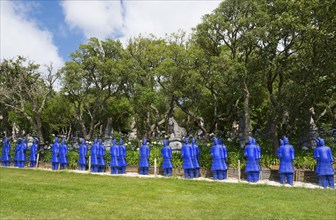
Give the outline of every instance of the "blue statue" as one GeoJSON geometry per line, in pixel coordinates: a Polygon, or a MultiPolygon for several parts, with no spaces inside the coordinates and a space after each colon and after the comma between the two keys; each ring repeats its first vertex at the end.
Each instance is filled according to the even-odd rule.
{"type": "Polygon", "coordinates": [[[119,153],[119,148],[117,144],[116,144],[117,142],[114,138],[113,143],[113,144],[110,148],[110,153],[111,157],[110,164],[111,170],[111,174],[118,174],[119,165],[118,161],[119,153]]]}
{"type": "Polygon", "coordinates": [[[332,166],[334,162],[333,156],[330,148],[329,147],[324,145],[325,143],[323,138],[319,138],[318,140],[318,144],[316,152],[316,156],[318,163],[317,170],[317,174],[319,177],[323,187],[325,188],[329,185],[332,188],[334,188],[334,176],[335,172],[332,166]]]}
{"type": "Polygon", "coordinates": [[[59,153],[60,147],[58,142],[58,138],[56,137],[52,146],[52,156],[51,160],[52,164],[52,170],[58,170],[59,162],[60,162],[59,159],[59,153]]]}
{"type": "Polygon", "coordinates": [[[98,149],[99,149],[97,154],[98,164],[98,172],[105,172],[105,167],[106,165],[104,157],[105,155],[105,146],[103,144],[102,140],[99,141],[99,145],[98,149]]]}
{"type": "Polygon", "coordinates": [[[62,143],[59,149],[59,155],[60,169],[62,170],[66,168],[68,163],[68,159],[67,157],[68,153],[68,149],[66,143],[65,144],[65,139],[63,139],[62,143]]]}
{"type": "Polygon", "coordinates": [[[211,155],[213,158],[213,160],[211,169],[213,173],[213,177],[216,181],[217,179],[221,180],[224,178],[223,174],[225,170],[225,168],[223,162],[224,155],[223,154],[222,146],[218,143],[218,140],[215,136],[214,138],[214,144],[212,148],[211,149],[211,155]]]}
{"type": "Polygon", "coordinates": [[[313,154],[314,159],[316,160],[315,171],[316,174],[318,179],[318,185],[322,186],[322,182],[320,176],[319,177],[317,170],[318,172],[318,164],[317,151],[317,147],[318,147],[320,143],[318,142],[320,142],[320,138],[317,138],[316,141],[316,146],[318,146],[314,149],[313,154]]]}
{"type": "Polygon", "coordinates": [[[22,168],[25,166],[26,157],[26,153],[27,147],[26,139],[23,139],[21,145],[21,147],[19,149],[18,164],[19,167],[22,168]]]}
{"type": "Polygon", "coordinates": [[[199,172],[200,166],[199,162],[200,154],[200,150],[197,144],[196,145],[196,140],[194,137],[192,140],[192,152],[193,150],[192,156],[193,156],[192,158],[194,170],[195,171],[194,175],[197,179],[199,176],[199,172]]]}
{"type": "Polygon", "coordinates": [[[37,155],[38,147],[37,142],[35,139],[31,147],[30,152],[30,167],[34,167],[36,166],[37,158],[36,159],[37,155]]]}
{"type": "Polygon", "coordinates": [[[149,161],[148,162],[150,155],[150,148],[147,144],[147,140],[144,138],[142,146],[140,146],[140,160],[139,164],[140,174],[143,175],[148,175],[148,171],[150,166],[149,161]]]}
{"type": "Polygon", "coordinates": [[[259,176],[261,169],[260,163],[261,155],[261,151],[260,146],[259,146],[254,138],[252,138],[252,142],[254,146],[255,144],[257,151],[257,155],[256,160],[257,158],[257,164],[259,168],[258,179],[259,181],[259,176]]]}
{"type": "Polygon", "coordinates": [[[164,145],[161,151],[161,156],[163,157],[162,168],[164,171],[164,176],[172,176],[172,168],[173,168],[171,160],[172,156],[172,150],[170,146],[169,148],[168,142],[169,141],[165,140],[163,142],[164,145]]]}
{"type": "Polygon", "coordinates": [[[15,167],[19,167],[19,157],[21,146],[21,139],[18,139],[17,142],[14,153],[14,165],[15,167]]]}
{"type": "Polygon", "coordinates": [[[280,159],[280,165],[279,169],[280,179],[281,184],[285,184],[285,181],[287,177],[287,182],[291,185],[293,185],[293,179],[294,169],[292,163],[292,162],[294,159],[294,150],[293,146],[289,144],[289,141],[287,137],[285,136],[283,142],[281,139],[280,142],[280,146],[277,153],[277,157],[280,159]]]}
{"type": "Polygon", "coordinates": [[[99,149],[98,142],[97,138],[95,138],[94,142],[91,147],[91,171],[94,172],[98,172],[98,153],[99,149]]]}
{"type": "Polygon", "coordinates": [[[257,182],[259,179],[260,166],[258,162],[259,162],[260,156],[260,152],[258,149],[257,145],[254,144],[254,142],[253,138],[249,137],[248,140],[248,144],[246,147],[245,145],[244,156],[245,157],[247,158],[245,172],[247,173],[248,177],[248,182],[257,182]]]}
{"type": "Polygon", "coordinates": [[[224,168],[223,175],[223,179],[227,179],[227,172],[228,168],[227,164],[228,154],[226,146],[223,144],[223,140],[221,138],[219,141],[219,145],[221,146],[222,154],[223,157],[222,160],[224,168]]]}
{"type": "Polygon", "coordinates": [[[126,161],[126,147],[124,145],[123,140],[120,140],[119,143],[119,156],[118,160],[119,166],[119,172],[120,174],[124,174],[126,171],[127,162],[126,161]]]}
{"type": "Polygon", "coordinates": [[[86,141],[84,140],[82,140],[82,143],[79,148],[79,158],[78,162],[80,170],[85,170],[86,168],[87,163],[86,161],[86,157],[88,149],[87,148],[86,141]]]}
{"type": "Polygon", "coordinates": [[[3,167],[4,166],[10,166],[11,157],[10,156],[10,145],[8,140],[7,137],[4,141],[2,149],[2,156],[1,158],[3,167]]]}
{"type": "Polygon", "coordinates": [[[193,178],[194,176],[194,167],[192,159],[193,159],[193,152],[192,147],[189,143],[189,138],[185,138],[185,142],[183,146],[182,147],[181,151],[181,156],[183,159],[183,164],[182,168],[184,169],[184,174],[185,178],[193,178]]]}

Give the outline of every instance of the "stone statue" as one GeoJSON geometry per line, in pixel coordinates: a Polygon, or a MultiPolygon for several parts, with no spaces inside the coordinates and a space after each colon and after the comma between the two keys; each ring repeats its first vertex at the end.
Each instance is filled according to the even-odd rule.
{"type": "Polygon", "coordinates": [[[222,146],[218,143],[218,140],[215,136],[214,138],[214,144],[212,148],[211,149],[211,157],[213,157],[213,160],[211,169],[213,173],[213,177],[215,180],[220,179],[218,180],[223,180],[223,174],[225,170],[225,168],[223,162],[224,155],[223,154],[222,146]]]}
{"type": "Polygon", "coordinates": [[[85,140],[82,140],[82,143],[79,148],[79,158],[78,162],[80,170],[85,170],[86,168],[87,163],[86,160],[87,150],[88,152],[86,142],[85,140]]]}
{"type": "Polygon", "coordinates": [[[169,141],[165,140],[163,142],[164,145],[161,151],[161,156],[163,157],[162,168],[164,171],[164,176],[172,176],[172,168],[173,168],[171,160],[172,156],[172,150],[170,146],[169,148],[168,142],[169,141]]]}
{"type": "Polygon", "coordinates": [[[68,157],[67,159],[68,153],[68,148],[65,142],[65,139],[63,139],[61,145],[59,149],[59,155],[60,169],[62,170],[66,168],[68,164],[68,157]]]}
{"type": "Polygon", "coordinates": [[[30,152],[30,167],[35,167],[36,165],[37,159],[37,155],[38,147],[37,142],[35,139],[31,147],[30,152]]]}
{"type": "Polygon", "coordinates": [[[17,142],[14,153],[14,165],[15,167],[19,167],[19,157],[21,145],[21,139],[18,139],[17,142]]]}
{"type": "Polygon", "coordinates": [[[185,138],[185,142],[183,146],[182,147],[181,157],[183,158],[183,164],[182,168],[184,169],[184,174],[185,178],[193,178],[194,176],[194,168],[192,159],[193,157],[193,152],[192,147],[189,143],[189,138],[185,138]]]}
{"type": "Polygon", "coordinates": [[[285,184],[287,177],[287,182],[291,185],[293,185],[293,179],[294,169],[292,163],[292,162],[294,159],[294,150],[293,146],[289,144],[289,141],[287,137],[285,136],[283,142],[281,139],[280,142],[280,146],[277,153],[277,156],[280,160],[280,165],[279,169],[280,179],[281,184],[285,184]]]}
{"type": "Polygon", "coordinates": [[[110,148],[110,152],[111,158],[110,162],[111,174],[118,174],[119,165],[118,161],[119,155],[119,148],[117,144],[116,144],[117,142],[114,138],[113,143],[113,144],[110,148]]]}
{"type": "Polygon", "coordinates": [[[259,179],[260,166],[258,162],[259,162],[260,157],[260,153],[257,148],[257,145],[254,145],[253,142],[253,138],[249,137],[248,140],[248,145],[245,146],[244,152],[244,156],[247,159],[246,164],[245,172],[247,173],[248,177],[248,182],[257,182],[259,179]]]}
{"type": "Polygon", "coordinates": [[[104,157],[105,155],[105,145],[104,147],[103,143],[101,139],[99,142],[97,154],[98,166],[98,172],[105,172],[105,167],[106,165],[104,157]]]}
{"type": "Polygon", "coordinates": [[[91,147],[91,171],[94,172],[98,172],[98,155],[99,147],[97,137],[96,139],[95,137],[94,142],[91,147]]]}
{"type": "Polygon", "coordinates": [[[194,170],[195,174],[194,172],[194,177],[198,178],[199,176],[199,172],[200,166],[199,162],[200,154],[200,150],[197,144],[196,145],[196,140],[194,137],[192,140],[192,152],[193,150],[192,155],[193,157],[192,158],[194,170]]]}
{"type": "Polygon", "coordinates": [[[18,167],[23,168],[25,165],[26,158],[26,154],[27,146],[26,139],[23,139],[19,149],[18,158],[18,167]]]}
{"type": "Polygon", "coordinates": [[[318,164],[317,169],[317,174],[319,177],[323,187],[325,188],[329,186],[334,189],[334,176],[335,172],[332,166],[334,162],[333,156],[331,150],[328,146],[325,146],[325,143],[323,138],[318,138],[318,144],[316,152],[317,164],[318,164]]]}
{"type": "Polygon", "coordinates": [[[259,171],[257,177],[256,175],[258,181],[259,179],[261,168],[260,164],[261,154],[261,150],[259,145],[257,144],[256,139],[252,138],[252,142],[254,146],[255,146],[257,150],[257,154],[256,158],[258,167],[259,167],[259,171]]]}
{"type": "Polygon", "coordinates": [[[223,179],[227,179],[227,172],[228,168],[227,163],[228,154],[226,146],[223,144],[223,140],[221,138],[219,141],[219,145],[221,146],[222,154],[223,157],[222,160],[224,168],[223,175],[223,179]]]}
{"type": "Polygon", "coordinates": [[[119,172],[120,174],[124,174],[126,171],[127,162],[126,161],[126,147],[124,145],[123,140],[120,140],[119,143],[119,156],[118,160],[119,166],[119,172]]]}
{"type": "Polygon", "coordinates": [[[186,129],[182,127],[179,126],[176,120],[172,117],[171,116],[168,120],[168,133],[167,133],[169,136],[169,146],[173,149],[171,150],[181,149],[182,145],[182,143],[181,143],[183,139],[187,134],[186,129]]]}
{"type": "Polygon", "coordinates": [[[60,147],[58,142],[58,138],[56,137],[52,146],[52,156],[51,160],[52,164],[52,170],[58,170],[59,162],[59,149],[60,147]]]}
{"type": "Polygon", "coordinates": [[[10,166],[11,159],[10,154],[10,145],[8,139],[6,138],[3,143],[2,151],[2,155],[1,159],[3,167],[4,166],[10,166]]]}
{"type": "Polygon", "coordinates": [[[150,148],[147,144],[147,140],[145,138],[143,141],[142,147],[141,145],[139,152],[140,150],[140,160],[139,167],[141,176],[142,175],[148,175],[148,170],[150,165],[148,159],[149,161],[150,153],[150,148]]]}

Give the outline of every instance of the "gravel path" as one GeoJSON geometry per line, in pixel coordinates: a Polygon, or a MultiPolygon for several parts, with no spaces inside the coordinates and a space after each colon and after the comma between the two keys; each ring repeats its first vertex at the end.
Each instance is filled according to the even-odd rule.
{"type": "MultiPolygon", "coordinates": [[[[137,173],[129,172],[125,174],[117,174],[111,175],[111,174],[107,172],[101,173],[93,173],[88,171],[72,170],[67,170],[63,171],[53,171],[54,172],[70,172],[84,174],[98,175],[113,176],[135,177],[140,178],[173,178],[182,179],[186,181],[206,181],[210,182],[231,183],[238,183],[238,179],[230,178],[221,181],[208,178],[201,177],[196,179],[185,179],[181,177],[167,177],[160,175],[140,175],[137,173]]],[[[315,189],[322,189],[324,188],[316,184],[301,182],[294,182],[293,186],[292,186],[288,184],[283,185],[278,182],[267,180],[260,180],[256,183],[249,183],[245,180],[241,180],[240,183],[246,184],[257,185],[267,185],[279,187],[299,187],[315,189]]],[[[51,171],[53,170],[49,169],[43,168],[37,168],[40,170],[44,170],[51,171]]],[[[26,169],[32,169],[30,168],[23,168],[26,169]]],[[[15,167],[10,167],[13,168],[17,168],[15,167]]]]}
{"type": "MultiPolygon", "coordinates": [[[[229,183],[238,183],[238,179],[233,178],[229,178],[225,180],[220,181],[218,180],[214,180],[211,178],[205,178],[203,177],[191,179],[185,179],[182,177],[167,177],[160,175],[139,175],[138,173],[130,172],[129,172],[125,174],[117,174],[111,175],[111,174],[107,172],[101,173],[93,173],[88,171],[72,170],[52,171],[51,169],[45,168],[38,168],[38,170],[44,170],[54,172],[69,172],[83,174],[99,175],[112,176],[136,177],[139,178],[174,178],[181,179],[187,181],[206,181],[210,182],[229,183]]],[[[257,185],[267,185],[279,187],[300,187],[314,189],[322,189],[324,188],[316,184],[311,183],[299,182],[294,182],[293,186],[286,184],[283,185],[278,182],[267,180],[260,180],[256,183],[249,183],[245,180],[241,180],[240,183],[246,184],[257,185]]],[[[33,169],[31,168],[19,168],[11,166],[7,168],[20,169],[33,169]]]]}

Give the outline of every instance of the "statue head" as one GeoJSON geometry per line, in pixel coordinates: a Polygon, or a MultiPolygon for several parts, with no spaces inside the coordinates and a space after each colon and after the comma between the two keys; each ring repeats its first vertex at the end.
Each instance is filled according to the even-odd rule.
{"type": "Polygon", "coordinates": [[[85,139],[82,140],[82,145],[85,145],[86,143],[85,139]]]}
{"type": "Polygon", "coordinates": [[[99,139],[99,145],[103,145],[103,143],[102,139],[99,139]]]}
{"type": "Polygon", "coordinates": [[[22,142],[24,145],[26,143],[26,139],[23,139],[22,142]]]}
{"type": "Polygon", "coordinates": [[[19,138],[17,143],[20,144],[21,144],[21,138],[20,140],[19,138]]]}
{"type": "Polygon", "coordinates": [[[215,136],[213,139],[214,143],[214,145],[218,145],[218,140],[215,136]]]}
{"type": "Polygon", "coordinates": [[[223,139],[219,139],[218,142],[219,145],[223,145],[223,139]]]}
{"type": "Polygon", "coordinates": [[[325,145],[325,142],[323,138],[318,138],[321,140],[319,142],[321,147],[325,145]]]}
{"type": "Polygon", "coordinates": [[[116,139],[113,139],[113,145],[116,145],[117,142],[116,139]]]}
{"type": "Polygon", "coordinates": [[[54,141],[54,143],[58,143],[58,137],[56,137],[54,141]]]}
{"type": "Polygon", "coordinates": [[[9,143],[8,142],[8,138],[5,138],[4,143],[5,144],[9,143]]]}
{"type": "Polygon", "coordinates": [[[94,144],[97,144],[98,143],[98,139],[96,137],[94,140],[94,144]]]}
{"type": "Polygon", "coordinates": [[[163,144],[165,148],[166,147],[168,146],[168,140],[163,140],[163,144]]]}
{"type": "Polygon", "coordinates": [[[280,146],[283,146],[284,144],[284,142],[281,138],[280,140],[280,146]]]}
{"type": "Polygon", "coordinates": [[[185,140],[184,138],[185,144],[189,144],[189,138],[185,138],[185,140]]]}
{"type": "Polygon", "coordinates": [[[284,145],[289,144],[289,140],[285,135],[283,141],[284,141],[284,145]]]}
{"type": "Polygon", "coordinates": [[[192,144],[196,144],[196,139],[194,138],[192,138],[192,144]]]}
{"type": "Polygon", "coordinates": [[[143,145],[146,145],[147,143],[147,139],[145,137],[143,140],[143,145]]]}
{"type": "Polygon", "coordinates": [[[62,145],[65,145],[65,139],[62,140],[62,145]]]}
{"type": "Polygon", "coordinates": [[[248,139],[248,144],[253,144],[253,138],[249,136],[248,139]]]}
{"type": "Polygon", "coordinates": [[[122,139],[119,141],[120,146],[121,145],[125,144],[124,143],[122,139]]]}

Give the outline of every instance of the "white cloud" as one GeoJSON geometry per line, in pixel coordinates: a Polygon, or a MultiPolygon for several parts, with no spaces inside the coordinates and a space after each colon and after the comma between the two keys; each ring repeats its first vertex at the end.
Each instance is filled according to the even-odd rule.
{"type": "Polygon", "coordinates": [[[126,1],[125,4],[126,10],[125,27],[124,32],[126,37],[134,37],[145,33],[149,34],[151,33],[159,37],[163,37],[167,34],[177,32],[180,28],[189,34],[191,33],[191,29],[201,22],[201,17],[205,14],[211,13],[218,5],[220,1],[126,1]]]}
{"type": "Polygon", "coordinates": [[[65,20],[68,25],[72,28],[78,28],[83,31],[86,38],[95,37],[101,38],[105,38],[113,34],[117,33],[122,26],[123,22],[121,12],[121,5],[119,1],[62,1],[61,4],[63,11],[65,15],[65,20]]]}
{"type": "Polygon", "coordinates": [[[0,1],[0,12],[1,17],[0,30],[0,59],[10,59],[15,57],[18,55],[22,55],[39,64],[44,65],[52,62],[55,69],[60,68],[64,62],[58,53],[58,48],[53,43],[52,38],[52,34],[46,30],[42,30],[38,27],[36,22],[28,19],[27,13],[36,6],[29,4],[21,4],[20,2],[4,1],[0,1]]]}
{"type": "Polygon", "coordinates": [[[201,17],[205,14],[210,13],[219,5],[220,1],[192,0],[194,1],[123,1],[123,4],[119,1],[64,1],[61,3],[67,24],[73,28],[78,28],[83,31],[86,37],[96,37],[103,39],[110,37],[114,37],[119,33],[123,34],[123,41],[141,34],[153,34],[158,37],[163,37],[167,34],[175,32],[181,29],[191,34],[191,29],[201,22],[201,17]]]}

